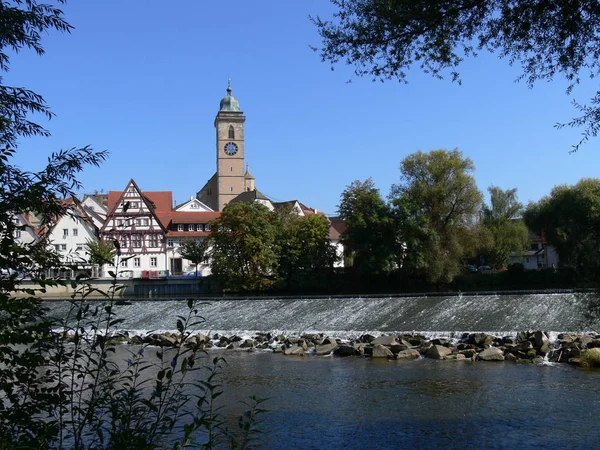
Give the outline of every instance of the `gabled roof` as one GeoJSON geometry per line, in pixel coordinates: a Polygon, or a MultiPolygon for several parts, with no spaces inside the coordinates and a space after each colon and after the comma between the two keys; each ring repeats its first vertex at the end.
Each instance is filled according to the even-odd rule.
{"type": "Polygon", "coordinates": [[[172,211],[171,214],[171,223],[176,224],[207,223],[221,216],[221,212],[207,211],[172,211]]]}
{"type": "Polygon", "coordinates": [[[210,207],[196,198],[192,197],[187,201],[177,205],[173,208],[176,212],[183,208],[187,206],[192,204],[196,204],[199,205],[202,210],[207,211],[214,211],[210,207]]]}
{"type": "Polygon", "coordinates": [[[108,210],[107,219],[102,229],[103,232],[109,222],[108,218],[113,216],[117,212],[117,208],[121,205],[128,187],[131,185],[136,189],[149,211],[155,218],[161,227],[166,230],[170,219],[172,200],[172,191],[143,192],[132,178],[123,191],[110,191],[108,194],[108,210]]]}
{"type": "Polygon", "coordinates": [[[253,202],[257,200],[263,200],[271,202],[271,200],[259,191],[255,189],[250,191],[245,191],[240,194],[230,201],[230,203],[245,202],[249,203],[253,202]]]}
{"type": "Polygon", "coordinates": [[[347,227],[344,221],[339,217],[330,217],[329,220],[330,222],[329,239],[334,240],[340,240],[342,235],[346,231],[347,227]]]}

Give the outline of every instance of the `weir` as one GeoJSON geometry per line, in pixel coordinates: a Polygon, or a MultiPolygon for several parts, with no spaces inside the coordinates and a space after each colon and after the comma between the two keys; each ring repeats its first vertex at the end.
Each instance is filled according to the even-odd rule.
{"type": "MultiPolygon", "coordinates": [[[[306,298],[236,299],[215,299],[201,303],[198,308],[204,322],[196,328],[198,332],[247,335],[259,332],[270,332],[292,335],[307,333],[323,333],[340,337],[354,337],[364,333],[379,334],[395,332],[422,333],[433,336],[454,336],[464,332],[485,332],[501,336],[521,331],[540,330],[552,333],[569,332],[575,333],[600,330],[600,298],[593,293],[555,293],[551,294],[524,294],[502,295],[495,294],[404,297],[306,298]]],[[[124,319],[120,329],[138,333],[175,330],[176,316],[187,314],[186,300],[132,300],[128,304],[115,306],[118,317],[124,319]]],[[[65,317],[69,306],[67,301],[46,302],[54,317],[65,317]]]]}

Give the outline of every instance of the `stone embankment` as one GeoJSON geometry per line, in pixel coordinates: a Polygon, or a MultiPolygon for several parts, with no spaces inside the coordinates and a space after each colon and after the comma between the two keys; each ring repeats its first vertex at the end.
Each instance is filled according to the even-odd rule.
{"type": "MultiPolygon", "coordinates": [[[[533,332],[521,332],[513,337],[497,337],[484,333],[465,333],[458,339],[429,339],[421,335],[392,334],[379,336],[363,335],[355,339],[344,340],[319,334],[307,334],[299,336],[274,335],[270,333],[260,333],[250,338],[215,334],[211,336],[201,334],[191,335],[185,344],[200,349],[224,349],[242,351],[266,350],[287,355],[311,355],[324,356],[331,355],[340,357],[357,356],[395,360],[405,360],[423,357],[435,359],[475,361],[506,361],[542,363],[548,361],[585,365],[586,356],[600,359],[600,335],[590,334],[560,334],[553,342],[542,330],[533,332]]],[[[127,332],[120,332],[109,338],[116,342],[151,345],[169,347],[176,345],[180,337],[174,333],[157,333],[144,336],[129,336],[127,332]]]]}

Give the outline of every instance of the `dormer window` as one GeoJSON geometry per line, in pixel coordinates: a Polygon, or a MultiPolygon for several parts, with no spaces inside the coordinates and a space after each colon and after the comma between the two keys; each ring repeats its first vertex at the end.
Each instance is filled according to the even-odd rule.
{"type": "Polygon", "coordinates": [[[235,139],[235,133],[234,129],[232,125],[230,125],[228,135],[229,139],[235,139]]]}
{"type": "Polygon", "coordinates": [[[177,227],[177,231],[184,231],[184,225],[182,224],[178,224],[177,227]]]}

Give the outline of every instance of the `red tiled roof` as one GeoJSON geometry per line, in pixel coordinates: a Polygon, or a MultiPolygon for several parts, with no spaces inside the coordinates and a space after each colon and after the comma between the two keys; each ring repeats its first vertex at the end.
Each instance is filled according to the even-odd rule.
{"type": "Polygon", "coordinates": [[[178,237],[205,237],[210,235],[210,232],[206,231],[198,232],[199,231],[194,232],[176,231],[169,230],[165,233],[167,238],[178,237]]]}
{"type": "Polygon", "coordinates": [[[222,216],[220,212],[204,211],[171,211],[171,222],[175,224],[203,223],[207,223],[222,216]]]}

